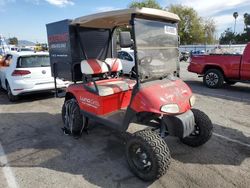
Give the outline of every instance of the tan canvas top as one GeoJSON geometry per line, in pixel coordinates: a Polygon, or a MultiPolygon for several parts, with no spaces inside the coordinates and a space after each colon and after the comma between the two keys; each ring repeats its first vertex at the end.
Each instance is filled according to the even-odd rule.
{"type": "Polygon", "coordinates": [[[140,15],[154,19],[158,19],[178,22],[180,19],[178,15],[165,11],[156,9],[148,8],[140,8],[142,9],[136,8],[131,8],[133,9],[128,9],[118,10],[106,12],[98,13],[90,15],[77,18],[72,21],[72,25],[80,24],[80,26],[88,27],[93,28],[112,28],[116,26],[130,25],[129,24],[130,19],[131,21],[131,15],[133,14],[140,15]]]}

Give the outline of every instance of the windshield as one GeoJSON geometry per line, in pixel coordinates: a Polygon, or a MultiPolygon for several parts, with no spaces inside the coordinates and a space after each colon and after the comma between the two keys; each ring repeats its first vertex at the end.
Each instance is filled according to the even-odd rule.
{"type": "Polygon", "coordinates": [[[18,68],[24,68],[41,67],[49,67],[50,65],[49,56],[46,55],[40,56],[35,55],[37,56],[33,56],[21,57],[19,59],[18,68]]]}
{"type": "Polygon", "coordinates": [[[162,78],[170,74],[173,74],[175,70],[176,72],[178,59],[179,57],[178,46],[177,23],[171,23],[156,21],[135,18],[135,32],[137,49],[138,55],[137,53],[138,59],[138,67],[139,75],[141,80],[154,79],[162,78]]]}

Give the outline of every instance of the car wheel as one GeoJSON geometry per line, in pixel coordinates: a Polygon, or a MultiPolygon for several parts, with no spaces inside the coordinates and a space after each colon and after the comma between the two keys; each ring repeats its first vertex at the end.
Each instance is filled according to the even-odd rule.
{"type": "Polygon", "coordinates": [[[212,88],[219,88],[223,85],[224,81],[224,77],[221,71],[217,69],[209,69],[205,74],[203,78],[203,82],[207,87],[212,88]]]}
{"type": "Polygon", "coordinates": [[[193,147],[197,147],[202,145],[206,143],[211,137],[212,135],[213,125],[209,117],[203,112],[197,109],[192,109],[193,115],[194,113],[195,123],[195,130],[188,136],[184,138],[180,138],[181,141],[185,144],[193,147]]]}
{"type": "Polygon", "coordinates": [[[127,142],[126,147],[126,156],[127,160],[132,172],[141,179],[145,181],[149,181],[157,179],[164,175],[168,169],[170,164],[171,159],[170,152],[166,143],[159,135],[151,131],[147,130],[137,131],[127,142]]]}
{"type": "Polygon", "coordinates": [[[67,135],[68,134],[75,136],[79,136],[81,133],[84,127],[86,119],[87,118],[83,117],[80,111],[80,108],[75,98],[72,98],[72,99],[65,101],[62,108],[62,118],[64,125],[64,131],[67,135]]]}
{"type": "Polygon", "coordinates": [[[13,95],[10,87],[7,81],[6,86],[7,90],[7,94],[9,101],[14,102],[18,100],[18,96],[13,95]]]}

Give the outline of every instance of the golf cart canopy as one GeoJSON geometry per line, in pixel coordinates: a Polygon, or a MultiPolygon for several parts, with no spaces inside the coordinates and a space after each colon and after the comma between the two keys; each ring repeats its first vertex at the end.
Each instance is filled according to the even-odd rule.
{"type": "Polygon", "coordinates": [[[127,9],[112,11],[94,14],[77,18],[72,21],[71,25],[79,25],[83,27],[94,28],[102,28],[111,29],[118,26],[122,26],[129,25],[131,20],[131,16],[134,15],[146,18],[157,20],[178,22],[180,19],[177,15],[172,13],[160,10],[148,8],[140,8],[142,9],[137,8],[133,8],[131,9],[127,9]]]}
{"type": "MultiPolygon", "coordinates": [[[[150,67],[146,67],[140,66],[144,69],[139,72],[145,72],[139,77],[147,78],[157,78],[162,75],[166,75],[167,72],[157,71],[157,73],[150,74],[152,68],[154,73],[156,68],[157,69],[167,68],[169,73],[177,69],[175,65],[178,57],[177,41],[178,43],[177,28],[177,24],[180,20],[177,15],[161,10],[146,8],[135,8],[131,9],[127,9],[105,12],[77,18],[73,20],[68,19],[52,23],[46,25],[47,31],[51,66],[53,76],[73,81],[82,81],[82,73],[80,67],[81,61],[89,59],[97,59],[103,61],[107,58],[117,58],[117,37],[115,32],[116,27],[122,27],[130,25],[134,23],[135,35],[137,35],[137,47],[139,52],[141,52],[138,57],[144,60],[144,64],[151,62],[150,67]],[[147,54],[158,57],[154,59],[147,57],[142,57],[140,54],[147,54]],[[165,61],[169,61],[172,66],[166,65],[165,61]],[[148,35],[152,37],[147,37],[148,35]]],[[[131,42],[131,38],[125,41],[131,42]]],[[[132,41],[136,41],[134,37],[132,41]]]]}

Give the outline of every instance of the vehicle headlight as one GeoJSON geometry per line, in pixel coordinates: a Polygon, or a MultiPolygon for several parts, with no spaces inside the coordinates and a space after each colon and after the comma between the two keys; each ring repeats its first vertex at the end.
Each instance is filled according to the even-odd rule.
{"type": "Polygon", "coordinates": [[[195,103],[196,98],[193,94],[193,97],[192,95],[189,101],[190,103],[191,108],[192,107],[193,107],[195,103]]]}
{"type": "Polygon", "coordinates": [[[179,106],[176,104],[166,104],[168,105],[164,105],[161,107],[161,111],[167,113],[179,113],[179,106]]]}

